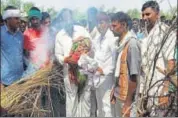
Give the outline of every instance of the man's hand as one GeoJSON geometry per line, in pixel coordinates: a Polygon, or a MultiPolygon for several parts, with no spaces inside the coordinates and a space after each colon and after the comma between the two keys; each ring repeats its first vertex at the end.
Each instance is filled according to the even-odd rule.
{"type": "Polygon", "coordinates": [[[64,59],[64,63],[68,63],[68,61],[69,57],[65,57],[64,59]]]}
{"type": "Polygon", "coordinates": [[[122,117],[130,117],[131,107],[131,103],[124,103],[124,105],[122,109],[122,117]]]}
{"type": "Polygon", "coordinates": [[[101,75],[104,75],[102,68],[98,67],[97,70],[101,75]]]}
{"type": "Polygon", "coordinates": [[[1,83],[0,82],[1,90],[3,90],[5,88],[3,84],[1,83]]]}
{"type": "Polygon", "coordinates": [[[110,100],[111,104],[115,104],[116,102],[116,97],[114,95],[114,88],[112,88],[110,95],[110,100]]]}

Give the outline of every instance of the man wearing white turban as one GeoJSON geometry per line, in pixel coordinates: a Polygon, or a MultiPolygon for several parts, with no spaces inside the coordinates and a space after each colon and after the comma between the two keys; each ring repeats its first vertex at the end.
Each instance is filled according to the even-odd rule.
{"type": "Polygon", "coordinates": [[[13,6],[9,6],[5,8],[3,16],[3,21],[4,19],[5,23],[2,27],[1,25],[1,85],[6,86],[10,85],[19,79],[20,79],[24,70],[23,65],[23,36],[19,29],[20,21],[20,11],[16,8],[13,6]]]}

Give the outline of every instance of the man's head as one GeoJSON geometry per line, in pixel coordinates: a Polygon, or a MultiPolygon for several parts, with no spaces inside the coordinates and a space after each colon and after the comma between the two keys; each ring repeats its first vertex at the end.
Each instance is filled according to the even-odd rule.
{"type": "Polygon", "coordinates": [[[132,26],[132,22],[130,16],[123,12],[119,12],[115,13],[113,16],[112,14],[111,20],[112,24],[111,22],[112,27],[111,28],[115,36],[119,36],[119,37],[123,35],[123,33],[125,33],[130,30],[132,26]]]}
{"type": "Polygon", "coordinates": [[[137,33],[139,30],[139,19],[138,18],[134,18],[132,21],[132,28],[135,33],[137,33]]]}
{"type": "Polygon", "coordinates": [[[20,28],[21,32],[24,32],[26,29],[28,24],[28,20],[27,15],[26,13],[22,13],[21,16],[20,21],[21,19],[20,28]]]}
{"type": "Polygon", "coordinates": [[[160,13],[160,9],[158,3],[155,1],[149,1],[145,3],[144,3],[141,10],[142,10],[142,19],[146,20],[147,24],[147,30],[150,31],[153,27],[156,22],[159,18],[160,13]]]}
{"type": "Polygon", "coordinates": [[[74,23],[73,22],[73,15],[72,10],[65,8],[63,9],[62,10],[60,14],[61,22],[62,23],[64,23],[62,25],[64,26],[62,26],[69,36],[72,37],[73,35],[73,27],[74,23]]]}
{"type": "Polygon", "coordinates": [[[41,24],[40,20],[41,22],[42,15],[40,10],[36,7],[32,7],[29,11],[28,13],[28,17],[30,24],[31,22],[31,27],[33,28],[37,28],[37,30],[40,26],[41,24]]]}
{"type": "Polygon", "coordinates": [[[24,32],[25,31],[27,27],[27,22],[28,24],[27,20],[23,19],[21,19],[20,28],[21,32],[24,32]]]}
{"type": "Polygon", "coordinates": [[[41,24],[46,27],[49,27],[51,23],[51,19],[49,13],[45,12],[42,12],[42,17],[41,24]]]}
{"type": "Polygon", "coordinates": [[[6,23],[9,28],[15,31],[18,27],[19,29],[20,21],[20,12],[16,7],[12,6],[7,6],[4,10],[3,19],[6,23]]]}
{"type": "Polygon", "coordinates": [[[87,13],[87,17],[89,28],[89,32],[91,32],[95,26],[96,26],[97,22],[96,18],[98,11],[95,7],[90,7],[89,9],[88,7],[87,13]]]}
{"type": "Polygon", "coordinates": [[[61,10],[60,17],[61,21],[68,22],[73,22],[73,17],[72,10],[68,9],[69,8],[65,8],[61,10]]]}
{"type": "Polygon", "coordinates": [[[97,27],[98,31],[102,34],[100,35],[105,35],[105,34],[109,27],[110,23],[110,19],[108,15],[104,12],[99,12],[97,15],[97,27]]]}

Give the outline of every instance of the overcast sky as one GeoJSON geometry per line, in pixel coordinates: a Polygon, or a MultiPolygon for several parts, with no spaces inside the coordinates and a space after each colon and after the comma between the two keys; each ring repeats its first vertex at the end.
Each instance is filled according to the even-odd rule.
{"type": "MultiPolygon", "coordinates": [[[[109,8],[116,7],[118,11],[122,10],[123,11],[127,11],[128,9],[137,8],[140,10],[142,6],[142,5],[146,0],[23,0],[24,2],[26,1],[30,1],[34,3],[38,7],[48,7],[46,8],[52,7],[56,10],[58,11],[63,8],[66,7],[73,9],[77,8],[82,11],[86,11],[87,8],[92,6],[99,7],[102,5],[104,5],[106,9],[109,8]]],[[[170,9],[170,7],[169,3],[172,5],[170,6],[176,6],[177,4],[177,0],[156,0],[159,2],[161,2],[160,5],[161,10],[167,11],[166,10],[170,9]],[[167,1],[171,1],[169,2],[167,1]]]]}

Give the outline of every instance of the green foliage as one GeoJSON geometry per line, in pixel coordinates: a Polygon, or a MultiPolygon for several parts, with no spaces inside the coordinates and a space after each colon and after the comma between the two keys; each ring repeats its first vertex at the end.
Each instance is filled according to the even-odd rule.
{"type": "MultiPolygon", "coordinates": [[[[34,6],[36,5],[32,2],[23,2],[23,0],[1,0],[1,13],[2,15],[4,10],[8,5],[12,5],[16,7],[22,11],[24,13],[28,14],[29,9],[34,6]]],[[[47,8],[47,12],[51,15],[51,18],[54,18],[55,17],[57,13],[54,8],[47,8]]],[[[44,7],[39,8],[43,11],[44,11],[44,7]]]]}
{"type": "Polygon", "coordinates": [[[27,12],[31,9],[30,8],[34,6],[34,3],[30,2],[26,2],[22,4],[24,5],[22,7],[24,8],[22,8],[25,13],[29,13],[27,12]]]}
{"type": "Polygon", "coordinates": [[[136,9],[131,9],[127,11],[127,14],[132,18],[141,18],[140,15],[141,17],[141,13],[138,9],[134,8],[136,9]]]}
{"type": "Polygon", "coordinates": [[[33,6],[34,6],[34,3],[30,2],[24,2],[21,0],[1,0],[1,13],[3,13],[4,8],[5,8],[9,5],[15,6],[16,7],[22,11],[26,13],[27,13],[29,9],[33,6]]]}
{"type": "Polygon", "coordinates": [[[6,0],[6,5],[12,5],[20,9],[22,4],[22,1],[20,0],[6,0]]]}
{"type": "Polygon", "coordinates": [[[47,8],[47,11],[50,15],[52,20],[53,19],[56,17],[57,13],[57,10],[56,12],[54,8],[47,8]]]}
{"type": "Polygon", "coordinates": [[[84,19],[87,19],[87,14],[83,12],[81,12],[77,9],[76,8],[73,12],[74,20],[77,21],[84,19]]]}
{"type": "Polygon", "coordinates": [[[161,16],[165,16],[167,18],[165,19],[171,20],[173,16],[175,16],[177,13],[177,6],[175,6],[171,8],[167,11],[162,11],[161,9],[160,14],[161,16]]]}

